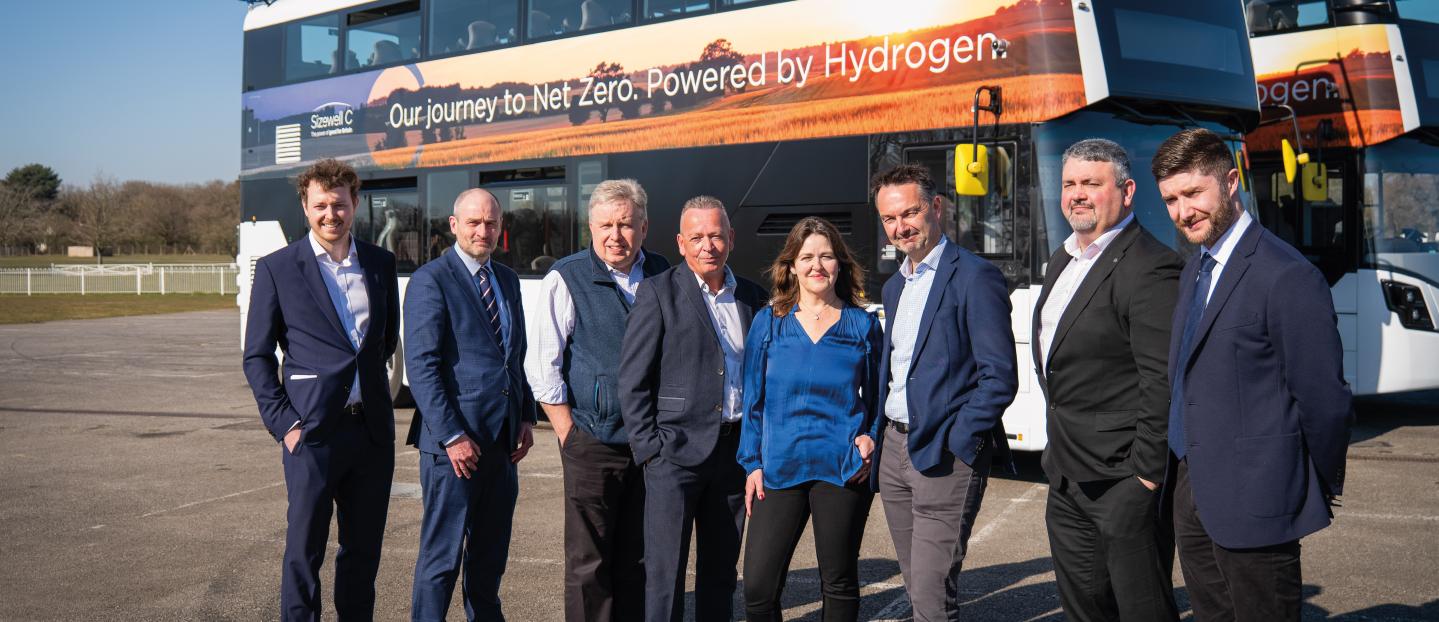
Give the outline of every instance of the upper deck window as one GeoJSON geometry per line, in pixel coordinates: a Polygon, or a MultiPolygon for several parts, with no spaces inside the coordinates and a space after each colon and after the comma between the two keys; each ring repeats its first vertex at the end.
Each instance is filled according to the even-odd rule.
{"type": "Polygon", "coordinates": [[[661,19],[686,15],[707,11],[711,8],[711,2],[707,0],[644,0],[644,18],[648,20],[661,19]]]}
{"type": "Polygon", "coordinates": [[[347,16],[347,51],[344,67],[348,69],[379,67],[419,58],[421,21],[418,0],[357,11],[347,16]]]}
{"type": "Polygon", "coordinates": [[[1395,6],[1400,18],[1439,23],[1439,3],[1432,0],[1395,0],[1395,6]]]}
{"type": "Polygon", "coordinates": [[[1267,34],[1329,24],[1329,14],[1326,0],[1245,0],[1246,15],[1251,35],[1267,34]]]}
{"type": "Polygon", "coordinates": [[[481,50],[510,44],[518,40],[519,0],[433,0],[430,4],[429,35],[428,47],[430,54],[437,55],[465,51],[481,50]]]}
{"type": "Polygon", "coordinates": [[[1116,9],[1114,13],[1119,31],[1119,52],[1126,59],[1206,68],[1242,75],[1246,70],[1244,58],[1239,47],[1240,43],[1234,31],[1215,24],[1169,15],[1140,11],[1116,9]],[[1185,45],[1173,45],[1172,41],[1186,41],[1185,45]],[[1199,55],[1195,50],[1204,50],[1199,55]]]}
{"type": "Polygon", "coordinates": [[[285,67],[284,76],[286,80],[295,80],[337,73],[341,70],[342,65],[337,63],[339,48],[339,15],[329,15],[285,25],[285,67]]]}
{"type": "Polygon", "coordinates": [[[601,29],[632,23],[631,4],[628,0],[530,0],[528,16],[528,39],[544,39],[583,31],[601,29]]]}

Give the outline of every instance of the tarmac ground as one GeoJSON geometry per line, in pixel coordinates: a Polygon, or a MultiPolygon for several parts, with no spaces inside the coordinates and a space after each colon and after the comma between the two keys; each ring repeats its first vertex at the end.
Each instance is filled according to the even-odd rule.
{"type": "MultiPolygon", "coordinates": [[[[285,492],[279,449],[260,424],[240,367],[238,312],[211,312],[0,326],[0,587],[0,620],[266,620],[278,617],[279,564],[284,543],[285,492]]],[[[1334,525],[1302,541],[1305,620],[1439,620],[1439,391],[1362,403],[1349,454],[1346,494],[1334,525]]],[[[1047,491],[1036,455],[1021,458],[1019,475],[991,479],[960,584],[966,619],[1008,621],[1061,619],[1042,515],[1047,491]]],[[[509,620],[562,620],[562,475],[554,435],[542,426],[533,452],[520,464],[521,490],[502,597],[509,620]]],[[[379,578],[376,620],[407,620],[421,514],[417,454],[412,447],[397,444],[395,481],[379,578]]],[[[881,505],[876,499],[862,548],[863,620],[910,618],[881,505]]],[[[820,620],[818,574],[808,534],[794,557],[784,597],[786,619],[820,620]]],[[[1176,570],[1176,596],[1189,617],[1183,581],[1176,570]]],[[[396,419],[402,439],[413,411],[400,410],[396,419]]],[[[335,547],[321,573],[328,593],[335,547]]],[[[456,601],[449,619],[464,619],[456,601]]]]}

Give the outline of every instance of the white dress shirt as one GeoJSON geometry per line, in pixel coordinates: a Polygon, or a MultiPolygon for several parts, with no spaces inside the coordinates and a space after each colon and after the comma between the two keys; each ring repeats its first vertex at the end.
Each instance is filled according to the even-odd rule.
{"type": "MultiPolygon", "coordinates": [[[[356,246],[352,236],[347,256],[340,262],[335,262],[311,232],[309,236],[310,245],[316,256],[322,278],[342,326],[354,349],[358,352],[368,329],[370,312],[367,287],[363,270],[358,261],[356,246]]],[[[361,401],[358,367],[352,383],[347,405],[357,404],[361,401]]]]}
{"type": "Polygon", "coordinates": [[[1057,277],[1041,312],[1040,339],[1041,369],[1046,369],[1049,353],[1058,324],[1078,288],[1104,251],[1129,223],[1134,222],[1133,212],[1115,226],[1107,230],[1085,248],[1079,248],[1078,235],[1074,232],[1064,241],[1063,248],[1072,258],[1057,277]]]}
{"type": "MultiPolygon", "coordinates": [[[[1216,263],[1211,272],[1211,277],[1208,291],[1206,295],[1206,306],[1220,280],[1221,274],[1239,241],[1253,220],[1247,211],[1241,211],[1240,216],[1230,228],[1216,242],[1214,248],[1201,247],[1201,251],[1210,254],[1216,263]]],[[[1196,273],[1196,281],[1198,277],[1196,273]]]]}
{"type": "MultiPolygon", "coordinates": [[[[528,349],[524,368],[535,399],[542,404],[563,404],[568,402],[567,385],[562,370],[565,351],[575,328],[575,307],[566,282],[559,271],[552,270],[542,279],[540,296],[542,310],[533,329],[538,338],[528,349]]],[[[638,287],[644,276],[643,265],[645,258],[643,251],[639,251],[629,271],[623,272],[606,263],[609,274],[628,303],[633,304],[638,287]]]]}
{"type": "Polygon", "coordinates": [[[696,276],[703,298],[709,310],[717,336],[725,357],[724,381],[725,402],[722,415],[724,422],[735,422],[741,420],[743,407],[742,396],[742,383],[745,336],[735,296],[737,282],[731,270],[725,266],[725,279],[720,291],[712,292],[701,277],[696,276]]]}
{"type": "Polygon", "coordinates": [[[896,309],[892,328],[890,364],[891,381],[884,409],[886,417],[897,422],[908,424],[910,420],[907,401],[907,381],[915,347],[917,343],[919,326],[934,280],[934,274],[948,242],[947,237],[942,237],[939,244],[916,266],[907,257],[898,269],[905,282],[896,309]]]}

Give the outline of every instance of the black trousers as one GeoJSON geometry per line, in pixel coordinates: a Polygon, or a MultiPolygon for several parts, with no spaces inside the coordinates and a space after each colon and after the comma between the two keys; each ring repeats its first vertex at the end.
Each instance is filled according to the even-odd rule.
{"type": "Polygon", "coordinates": [[[1138,621],[1178,620],[1178,614],[1173,595],[1172,573],[1174,554],[1173,534],[1160,519],[1158,492],[1149,491],[1135,476],[1120,479],[1078,483],[1065,477],[1051,483],[1046,510],[1046,523],[1061,601],[1067,618],[1079,621],[1138,621]]]}
{"type": "Polygon", "coordinates": [[[1180,460],[1177,467],[1174,494],[1174,527],[1182,571],[1196,622],[1300,621],[1302,580],[1300,561],[1300,545],[1297,540],[1266,547],[1247,549],[1229,549],[1214,543],[1207,534],[1199,517],[1190,486],[1188,460],[1180,460]]]}
{"type": "Polygon", "coordinates": [[[643,559],[645,484],[642,470],[634,463],[631,450],[627,445],[604,444],[580,428],[573,427],[560,451],[564,475],[565,509],[564,525],[565,571],[564,603],[566,620],[574,622],[643,620],[645,578],[643,559]]]}
{"type": "Polygon", "coordinates": [[[696,544],[695,619],[699,622],[729,622],[732,618],[734,592],[737,581],[737,566],[745,520],[744,503],[745,472],[735,460],[739,435],[737,425],[730,434],[719,438],[713,451],[702,463],[692,466],[678,465],[657,455],[644,465],[646,493],[645,525],[646,619],[652,622],[677,622],[684,619],[686,569],[692,533],[696,544]]]}
{"type": "Polygon", "coordinates": [[[744,589],[747,619],[752,621],[782,621],[781,598],[792,556],[809,520],[813,516],[814,540],[821,581],[822,619],[826,622],[847,622],[857,620],[860,606],[858,556],[873,496],[865,482],[842,487],[826,482],[815,481],[784,489],[765,489],[765,498],[754,502],[745,545],[744,566],[744,589]]]}

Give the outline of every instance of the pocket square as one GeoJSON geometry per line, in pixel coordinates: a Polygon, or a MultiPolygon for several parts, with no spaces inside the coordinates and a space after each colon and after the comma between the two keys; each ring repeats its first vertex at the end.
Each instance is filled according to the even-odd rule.
{"type": "Polygon", "coordinates": [[[291,380],[308,380],[317,378],[317,374],[291,374],[289,378],[291,380]]]}

